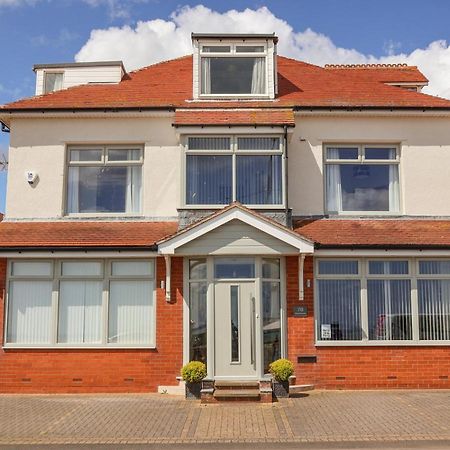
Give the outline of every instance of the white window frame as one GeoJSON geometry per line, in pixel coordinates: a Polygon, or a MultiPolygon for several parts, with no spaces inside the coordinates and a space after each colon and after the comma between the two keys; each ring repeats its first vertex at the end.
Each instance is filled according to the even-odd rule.
{"type": "Polygon", "coordinates": [[[263,99],[269,97],[269,80],[268,59],[269,55],[267,42],[245,40],[244,42],[210,41],[205,41],[200,45],[197,70],[198,78],[198,98],[201,99],[242,98],[250,98],[263,99]],[[202,83],[202,69],[201,71],[202,58],[206,58],[209,57],[219,57],[223,58],[232,57],[252,57],[259,58],[263,57],[265,60],[265,93],[261,94],[203,94],[201,89],[202,83]],[[252,47],[256,46],[260,47],[264,47],[264,52],[236,52],[236,47],[246,47],[244,46],[252,47]],[[222,47],[230,47],[230,52],[204,52],[202,47],[209,47],[207,46],[222,47]]]}
{"type": "Polygon", "coordinates": [[[72,217],[132,217],[141,216],[143,209],[144,185],[145,181],[144,172],[144,144],[125,144],[121,145],[95,144],[84,144],[82,145],[66,145],[66,167],[64,187],[63,212],[65,216],[72,217]],[[141,188],[140,211],[134,212],[103,212],[73,213],[68,212],[69,171],[70,167],[84,167],[123,166],[141,166],[141,188]],[[114,161],[108,161],[108,150],[140,150],[140,156],[139,160],[114,161]],[[71,151],[88,151],[91,150],[102,150],[101,161],[71,161],[70,158],[71,151]]]}
{"type": "Polygon", "coordinates": [[[283,136],[280,134],[248,135],[244,134],[240,135],[200,135],[194,134],[183,136],[182,143],[184,151],[183,152],[181,185],[181,204],[183,209],[223,209],[228,204],[190,204],[186,202],[187,189],[187,155],[219,156],[232,156],[232,198],[230,202],[236,201],[236,156],[241,155],[258,156],[281,155],[282,197],[282,203],[278,204],[245,204],[245,206],[254,209],[279,209],[281,210],[286,208],[286,161],[283,136]],[[278,150],[238,150],[238,138],[260,138],[258,137],[271,138],[278,138],[280,142],[280,146],[278,150]],[[230,150],[189,150],[188,143],[190,138],[230,138],[230,150]]]}
{"type": "Polygon", "coordinates": [[[156,317],[157,312],[156,279],[156,258],[147,258],[138,258],[82,259],[84,260],[70,258],[58,259],[12,259],[8,261],[7,267],[4,338],[3,348],[60,349],[66,348],[75,349],[102,349],[147,348],[152,349],[156,348],[156,328],[157,324],[156,317]],[[143,344],[120,344],[108,343],[109,299],[109,288],[110,282],[119,280],[125,281],[144,280],[153,281],[152,308],[152,324],[153,330],[150,342],[143,344]],[[19,280],[52,280],[52,309],[51,340],[50,344],[25,344],[11,343],[7,342],[9,322],[8,324],[10,281],[19,280]],[[101,324],[102,342],[98,344],[81,344],[58,343],[58,337],[60,281],[64,280],[80,280],[85,281],[99,280],[103,282],[102,299],[102,311],[101,324]],[[52,276],[17,276],[11,275],[13,262],[47,262],[52,264],[52,276]],[[62,275],[62,262],[100,262],[102,266],[102,275],[95,276],[62,275]],[[137,262],[139,261],[153,262],[152,275],[112,275],[112,262],[137,262]]]}
{"type": "Polygon", "coordinates": [[[449,258],[429,257],[419,257],[415,258],[405,257],[369,257],[351,257],[346,256],[342,257],[324,258],[326,257],[315,258],[314,265],[314,316],[315,344],[317,347],[344,346],[342,347],[352,346],[450,346],[450,340],[419,340],[419,308],[417,282],[420,279],[450,279],[450,274],[444,275],[439,274],[425,275],[419,275],[419,261],[431,261],[442,260],[449,261],[449,258]],[[392,280],[406,279],[411,281],[411,296],[412,340],[369,340],[367,281],[371,279],[392,280]],[[318,281],[322,279],[343,280],[360,280],[361,284],[360,298],[361,304],[361,318],[362,340],[344,341],[320,340],[318,334],[319,322],[319,296],[318,281]],[[358,261],[358,274],[341,275],[327,274],[323,275],[319,274],[319,261],[342,261],[347,260],[358,261]],[[385,262],[408,261],[409,274],[369,274],[369,261],[381,261],[385,262]]]}
{"type": "Polygon", "coordinates": [[[42,94],[47,94],[59,91],[57,90],[51,90],[47,91],[46,88],[46,79],[47,75],[57,74],[61,74],[62,76],[62,86],[61,90],[64,89],[65,77],[65,71],[63,70],[43,70],[42,79],[42,94]]]}
{"type": "Polygon", "coordinates": [[[401,168],[400,161],[401,147],[399,144],[385,143],[354,143],[350,142],[346,143],[336,143],[328,142],[323,144],[323,198],[324,210],[326,214],[335,215],[389,215],[394,216],[402,214],[403,208],[402,181],[401,168]],[[327,202],[328,196],[326,178],[327,165],[356,165],[354,164],[367,165],[398,165],[398,187],[399,207],[398,211],[368,211],[364,210],[358,211],[328,211],[327,202]],[[372,159],[366,160],[364,150],[366,148],[394,148],[396,151],[396,159],[382,159],[376,160],[372,159]],[[358,148],[358,155],[357,159],[331,159],[327,158],[327,154],[328,148],[358,148]]]}

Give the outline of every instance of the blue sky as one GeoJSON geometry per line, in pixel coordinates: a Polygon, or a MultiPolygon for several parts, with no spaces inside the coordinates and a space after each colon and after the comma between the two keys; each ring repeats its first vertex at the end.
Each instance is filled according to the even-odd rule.
{"type": "MultiPolygon", "coordinates": [[[[316,63],[335,62],[388,62],[405,61],[411,64],[419,64],[431,81],[430,93],[446,96],[450,96],[450,49],[447,43],[450,39],[450,0],[378,0],[374,1],[348,0],[206,1],[200,3],[206,7],[199,10],[199,2],[190,2],[147,0],[0,0],[0,104],[34,94],[34,75],[31,69],[34,63],[73,61],[78,53],[77,60],[108,59],[124,59],[127,66],[133,68],[188,52],[188,31],[235,31],[272,30],[280,34],[280,52],[316,63]],[[156,46],[159,36],[165,35],[171,42],[169,46],[156,46]],[[148,22],[152,33],[137,27],[137,21],[148,22]],[[91,36],[91,30],[107,30],[101,35],[91,36]],[[215,23],[220,23],[220,30],[209,30],[215,23]],[[149,43],[138,48],[134,42],[145,42],[149,43]],[[247,7],[256,13],[242,13],[247,7]],[[232,9],[239,10],[238,15],[228,12],[232,9]],[[172,27],[168,34],[164,26],[172,27]],[[160,18],[165,22],[151,22],[160,18]]],[[[0,211],[4,210],[5,187],[6,175],[0,173],[0,211]]],[[[8,135],[0,132],[0,153],[7,151],[8,135]]]]}

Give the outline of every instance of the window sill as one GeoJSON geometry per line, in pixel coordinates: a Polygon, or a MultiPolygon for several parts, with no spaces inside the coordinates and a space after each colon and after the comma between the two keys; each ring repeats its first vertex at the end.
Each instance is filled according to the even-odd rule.
{"type": "Polygon", "coordinates": [[[356,211],[328,212],[328,211],[324,213],[330,217],[344,217],[348,216],[355,217],[367,217],[365,216],[372,217],[378,216],[387,217],[385,216],[394,217],[402,217],[403,213],[396,211],[356,211]]]}
{"type": "Polygon", "coordinates": [[[408,347],[417,347],[446,346],[450,346],[450,341],[316,341],[315,344],[316,347],[383,347],[391,346],[399,347],[397,346],[408,347]]]}
{"type": "Polygon", "coordinates": [[[81,218],[85,219],[86,218],[140,218],[145,217],[140,213],[103,213],[99,212],[97,213],[74,213],[64,214],[62,218],[67,218],[72,219],[81,218]]]}
{"type": "Polygon", "coordinates": [[[91,345],[84,346],[78,345],[47,345],[49,346],[41,345],[20,345],[6,344],[2,346],[5,351],[12,350],[44,350],[48,351],[67,350],[100,350],[104,351],[117,350],[156,350],[156,346],[150,345],[145,345],[141,346],[131,345],[125,346],[127,345],[97,345],[99,346],[91,345]]]}

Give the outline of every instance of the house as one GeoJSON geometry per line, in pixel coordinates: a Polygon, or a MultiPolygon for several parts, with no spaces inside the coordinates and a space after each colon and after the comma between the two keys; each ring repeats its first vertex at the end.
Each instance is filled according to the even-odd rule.
{"type": "Polygon", "coordinates": [[[234,35],[192,34],[193,54],[126,73],[121,62],[35,65],[38,95],[1,106],[0,120],[10,132],[9,170],[5,219],[0,223],[1,348],[0,353],[0,392],[146,392],[177,384],[180,367],[189,360],[204,360],[211,380],[260,380],[266,377],[270,361],[286,356],[295,364],[297,383],[326,388],[450,388],[450,178],[450,101],[420,92],[428,81],[417,67],[402,65],[334,65],[321,67],[277,55],[276,35],[234,35]]]}

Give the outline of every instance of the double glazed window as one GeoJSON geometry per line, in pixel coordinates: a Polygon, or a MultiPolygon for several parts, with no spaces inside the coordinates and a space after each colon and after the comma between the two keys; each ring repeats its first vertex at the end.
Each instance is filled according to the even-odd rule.
{"type": "Polygon", "coordinates": [[[154,345],[154,262],[149,260],[120,261],[85,261],[62,260],[56,261],[12,261],[9,266],[8,314],[6,344],[46,346],[54,345],[71,346],[96,346],[107,345],[150,346],[154,345]]]}
{"type": "Polygon", "coordinates": [[[67,213],[125,213],[136,214],[141,212],[142,173],[142,148],[136,147],[99,147],[95,146],[87,148],[69,148],[69,159],[67,197],[67,213]]]}
{"type": "Polygon", "coordinates": [[[317,261],[317,338],[318,342],[331,341],[357,341],[369,343],[377,341],[420,342],[450,341],[450,261],[440,260],[417,260],[413,259],[395,260],[332,260],[322,259],[317,261]]]}
{"type": "Polygon", "coordinates": [[[186,151],[186,172],[185,201],[186,205],[203,205],[218,206],[228,204],[236,200],[248,205],[283,205],[283,151],[280,137],[188,137],[186,151]]]}
{"type": "Polygon", "coordinates": [[[328,213],[357,212],[400,212],[399,176],[399,161],[398,148],[393,146],[365,145],[345,145],[333,146],[325,146],[325,176],[326,208],[328,213]]]}
{"type": "Polygon", "coordinates": [[[227,45],[203,45],[200,54],[200,77],[201,95],[208,96],[218,95],[223,96],[237,95],[254,96],[263,96],[267,95],[266,65],[267,53],[265,45],[250,45],[231,44],[227,45]]]}
{"type": "Polygon", "coordinates": [[[57,91],[62,89],[63,87],[63,79],[64,75],[63,72],[46,72],[48,71],[44,72],[44,94],[45,94],[57,91]]]}

